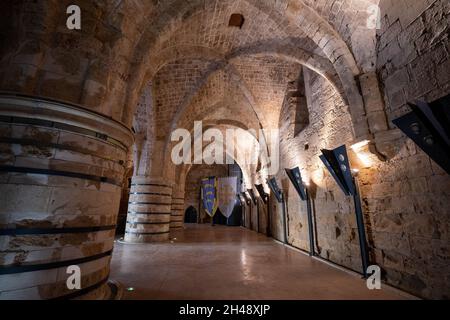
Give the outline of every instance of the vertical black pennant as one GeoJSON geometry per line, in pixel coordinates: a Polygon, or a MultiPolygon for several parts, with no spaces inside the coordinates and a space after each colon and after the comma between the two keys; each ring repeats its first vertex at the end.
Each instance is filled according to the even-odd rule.
{"type": "Polygon", "coordinates": [[[440,124],[444,132],[444,136],[446,136],[447,144],[449,144],[450,134],[450,94],[430,103],[429,109],[432,110],[433,115],[440,124]]]}
{"type": "Polygon", "coordinates": [[[263,185],[261,184],[257,184],[259,185],[255,185],[256,188],[260,196],[264,203],[267,203],[268,195],[265,191],[263,185]]]}
{"type": "Polygon", "coordinates": [[[410,104],[410,106],[413,111],[398,118],[391,121],[421,149],[440,166],[448,173],[450,174],[450,140],[447,133],[449,124],[447,123],[450,118],[450,106],[442,107],[442,102],[438,101],[434,103],[437,106],[432,110],[429,105],[423,102],[418,102],[418,106],[410,104]]]}
{"type": "Polygon", "coordinates": [[[306,191],[304,186],[303,183],[300,171],[298,167],[296,167],[292,169],[285,169],[286,172],[291,182],[294,186],[297,192],[302,200],[306,200],[306,191]]]}
{"type": "Polygon", "coordinates": [[[333,150],[334,155],[338,162],[340,170],[350,195],[354,195],[355,191],[355,187],[354,185],[353,178],[351,170],[347,153],[345,145],[343,145],[333,150]]]}
{"type": "Polygon", "coordinates": [[[241,194],[247,205],[251,205],[250,204],[251,199],[249,197],[246,192],[241,192],[241,194]]]}
{"type": "Polygon", "coordinates": [[[362,267],[362,272],[365,278],[367,275],[367,268],[369,264],[369,254],[365,232],[364,221],[360,197],[352,175],[348,157],[345,145],[343,145],[333,150],[321,150],[323,154],[319,157],[323,162],[332,176],[345,194],[353,196],[355,207],[355,211],[361,255],[362,267]]]}
{"type": "Polygon", "coordinates": [[[347,187],[347,185],[340,169],[339,168],[339,163],[335,157],[333,151],[331,150],[322,149],[322,155],[320,156],[319,157],[325,165],[325,166],[328,170],[338,185],[347,196],[351,194],[350,193],[347,187]]]}
{"type": "Polygon", "coordinates": [[[253,189],[247,189],[248,193],[249,194],[251,199],[255,205],[257,204],[256,197],[254,193],[253,189]]]}
{"type": "Polygon", "coordinates": [[[268,180],[267,182],[271,190],[274,194],[278,202],[281,203],[282,201],[282,193],[278,186],[276,179],[276,178],[273,177],[269,179],[268,180]]]}

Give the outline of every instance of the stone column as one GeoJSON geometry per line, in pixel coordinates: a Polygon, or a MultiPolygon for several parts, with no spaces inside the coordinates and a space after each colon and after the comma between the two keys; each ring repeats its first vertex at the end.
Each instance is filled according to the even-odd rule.
{"type": "Polygon", "coordinates": [[[170,228],[171,230],[175,230],[183,228],[184,224],[184,191],[177,189],[179,190],[174,190],[172,196],[172,204],[171,213],[170,228]]]}
{"type": "Polygon", "coordinates": [[[112,249],[126,156],[133,139],[131,131],[119,123],[100,115],[72,105],[15,96],[1,95],[0,101],[0,299],[107,298],[109,294],[107,283],[112,249]],[[81,271],[81,290],[68,290],[66,283],[68,277],[67,266],[78,265],[81,271]]]}
{"type": "Polygon", "coordinates": [[[132,174],[133,176],[132,166],[128,160],[127,162],[126,171],[124,177],[124,182],[122,186],[121,197],[118,215],[116,231],[116,235],[123,235],[125,231],[126,226],[126,222],[128,207],[131,180],[132,174]]]}
{"type": "Polygon", "coordinates": [[[146,176],[134,176],[132,180],[130,192],[127,220],[124,241],[134,243],[141,243],[165,241],[169,239],[169,229],[171,213],[172,185],[164,180],[156,179],[146,176]]]}

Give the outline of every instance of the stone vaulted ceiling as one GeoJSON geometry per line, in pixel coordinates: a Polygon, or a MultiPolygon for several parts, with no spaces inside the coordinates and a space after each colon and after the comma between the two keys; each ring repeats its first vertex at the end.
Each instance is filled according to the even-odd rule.
{"type": "MultiPolygon", "coordinates": [[[[70,32],[64,26],[65,12],[60,12],[65,5],[59,1],[44,1],[32,2],[23,0],[2,5],[7,13],[3,28],[8,47],[2,48],[1,66],[8,66],[0,79],[3,90],[46,96],[78,104],[131,126],[134,122],[136,128],[148,126],[148,144],[168,149],[170,132],[180,126],[191,131],[194,121],[202,119],[228,121],[254,129],[277,127],[287,84],[298,77],[302,64],[327,78],[349,107],[357,135],[362,136],[367,130],[364,107],[355,77],[370,66],[372,57],[359,54],[361,48],[371,47],[375,35],[363,28],[368,16],[367,7],[376,0],[320,1],[298,0],[235,0],[93,1],[84,0],[77,3],[83,10],[83,26],[79,33],[70,32]],[[228,26],[228,22],[232,13],[242,14],[245,20],[241,28],[228,26]],[[361,28],[366,31],[365,42],[356,36],[361,28]],[[144,94],[147,107],[138,108],[144,94]],[[42,13],[30,20],[29,11],[42,13]]],[[[165,154],[155,161],[164,162],[165,154]]]]}

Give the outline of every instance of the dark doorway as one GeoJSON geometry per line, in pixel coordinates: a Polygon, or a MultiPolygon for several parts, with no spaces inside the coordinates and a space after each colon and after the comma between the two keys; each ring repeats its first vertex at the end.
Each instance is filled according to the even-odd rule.
{"type": "Polygon", "coordinates": [[[213,218],[214,224],[232,226],[239,226],[241,225],[242,213],[242,207],[238,204],[236,204],[233,209],[232,213],[228,219],[220,212],[220,209],[217,209],[217,211],[213,218]]]}
{"type": "Polygon", "coordinates": [[[189,206],[186,210],[185,212],[185,216],[184,221],[186,223],[197,223],[197,211],[193,206],[189,206]]]}
{"type": "Polygon", "coordinates": [[[213,223],[219,225],[227,225],[227,219],[221,212],[218,208],[213,218],[213,223]]]}
{"type": "Polygon", "coordinates": [[[242,221],[242,207],[239,202],[238,204],[235,205],[233,211],[231,215],[228,219],[227,224],[229,226],[240,226],[242,221]]]}

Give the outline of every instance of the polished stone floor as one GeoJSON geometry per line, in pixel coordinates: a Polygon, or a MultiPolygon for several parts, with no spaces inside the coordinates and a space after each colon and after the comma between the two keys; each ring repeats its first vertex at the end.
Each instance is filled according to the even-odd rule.
{"type": "Polygon", "coordinates": [[[406,297],[386,287],[381,290],[368,290],[363,280],[356,276],[335,268],[275,242],[271,239],[243,228],[191,224],[175,235],[176,239],[169,243],[151,244],[122,244],[116,241],[111,268],[111,279],[119,281],[126,288],[134,288],[133,292],[125,290],[123,299],[281,299],[401,299],[406,297]]]}

